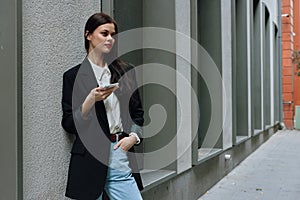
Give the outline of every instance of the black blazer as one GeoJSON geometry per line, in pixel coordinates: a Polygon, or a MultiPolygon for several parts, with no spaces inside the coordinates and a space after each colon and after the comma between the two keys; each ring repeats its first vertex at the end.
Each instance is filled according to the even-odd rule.
{"type": "MultiPolygon", "coordinates": [[[[66,192],[66,196],[74,199],[85,200],[94,200],[99,197],[103,190],[105,183],[107,172],[107,165],[110,151],[110,142],[107,137],[110,133],[106,112],[103,101],[96,102],[94,108],[92,108],[87,117],[84,120],[81,115],[81,105],[91,90],[97,86],[97,82],[91,65],[86,57],[82,63],[70,69],[64,73],[63,78],[62,105],[63,114],[62,121],[62,125],[65,131],[76,136],[71,152],[71,158],[69,168],[66,192]]],[[[143,112],[140,96],[138,90],[132,91],[136,86],[136,80],[135,73],[132,66],[127,65],[125,74],[119,74],[116,79],[111,82],[120,82],[120,87],[114,92],[120,101],[120,106],[123,129],[126,133],[135,132],[142,138],[141,131],[141,127],[144,123],[143,112]]],[[[143,189],[142,183],[135,157],[133,154],[129,154],[130,167],[132,168],[134,177],[140,190],[143,189]]],[[[109,66],[111,73],[118,73],[111,64],[109,66]]],[[[129,151],[134,152],[134,147],[129,151]]]]}

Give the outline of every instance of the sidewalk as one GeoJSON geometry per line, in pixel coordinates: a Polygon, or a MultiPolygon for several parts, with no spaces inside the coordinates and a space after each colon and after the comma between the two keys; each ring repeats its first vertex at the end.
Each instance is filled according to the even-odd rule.
{"type": "Polygon", "coordinates": [[[300,131],[292,130],[284,130],[276,133],[265,143],[247,158],[238,166],[219,182],[202,196],[197,200],[300,200],[300,131]]]}

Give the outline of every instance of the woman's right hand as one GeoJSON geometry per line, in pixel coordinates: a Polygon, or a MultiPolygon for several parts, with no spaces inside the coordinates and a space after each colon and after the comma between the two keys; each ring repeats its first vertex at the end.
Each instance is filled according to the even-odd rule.
{"type": "Polygon", "coordinates": [[[110,89],[105,89],[101,86],[93,89],[92,89],[86,98],[82,105],[82,116],[85,117],[89,111],[97,101],[105,100],[109,95],[119,87],[108,88],[110,89]]]}
{"type": "Polygon", "coordinates": [[[105,100],[116,88],[105,89],[101,86],[93,89],[92,89],[87,98],[90,98],[94,100],[94,102],[101,101],[101,100],[105,100]]]}

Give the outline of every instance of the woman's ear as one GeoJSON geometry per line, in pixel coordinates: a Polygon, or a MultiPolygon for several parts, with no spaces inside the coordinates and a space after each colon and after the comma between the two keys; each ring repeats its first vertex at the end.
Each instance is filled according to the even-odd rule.
{"type": "Polygon", "coordinates": [[[86,36],[87,40],[90,40],[90,35],[88,29],[85,33],[85,38],[86,36]]]}

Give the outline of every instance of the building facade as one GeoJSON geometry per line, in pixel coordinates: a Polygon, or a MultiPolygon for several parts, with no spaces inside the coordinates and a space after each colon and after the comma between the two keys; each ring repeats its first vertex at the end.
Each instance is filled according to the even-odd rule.
{"type": "Polygon", "coordinates": [[[120,56],[136,66],[138,75],[138,81],[142,89],[145,116],[144,141],[140,148],[144,152],[141,159],[142,177],[145,187],[142,193],[144,199],[196,199],[237,165],[277,131],[281,118],[281,1],[267,0],[154,0],[150,1],[130,0],[47,1],[7,0],[1,3],[1,14],[10,18],[1,17],[1,21],[5,26],[7,31],[1,30],[1,59],[3,63],[1,78],[3,89],[7,94],[2,103],[6,119],[2,121],[5,132],[0,146],[6,149],[0,153],[5,159],[1,176],[6,178],[0,181],[2,186],[0,199],[64,199],[64,195],[71,144],[74,138],[67,135],[60,126],[62,75],[64,71],[81,62],[85,56],[83,33],[84,23],[92,13],[102,11],[114,16],[120,26],[120,56]]]}
{"type": "Polygon", "coordinates": [[[293,62],[293,55],[296,55],[300,48],[300,40],[299,36],[300,32],[300,17],[299,13],[300,5],[299,1],[289,0],[283,0],[282,3],[282,67],[282,71],[283,75],[282,79],[283,105],[283,115],[285,126],[289,129],[293,129],[295,125],[295,115],[296,107],[300,105],[300,80],[299,67],[297,67],[297,63],[293,62]]]}

